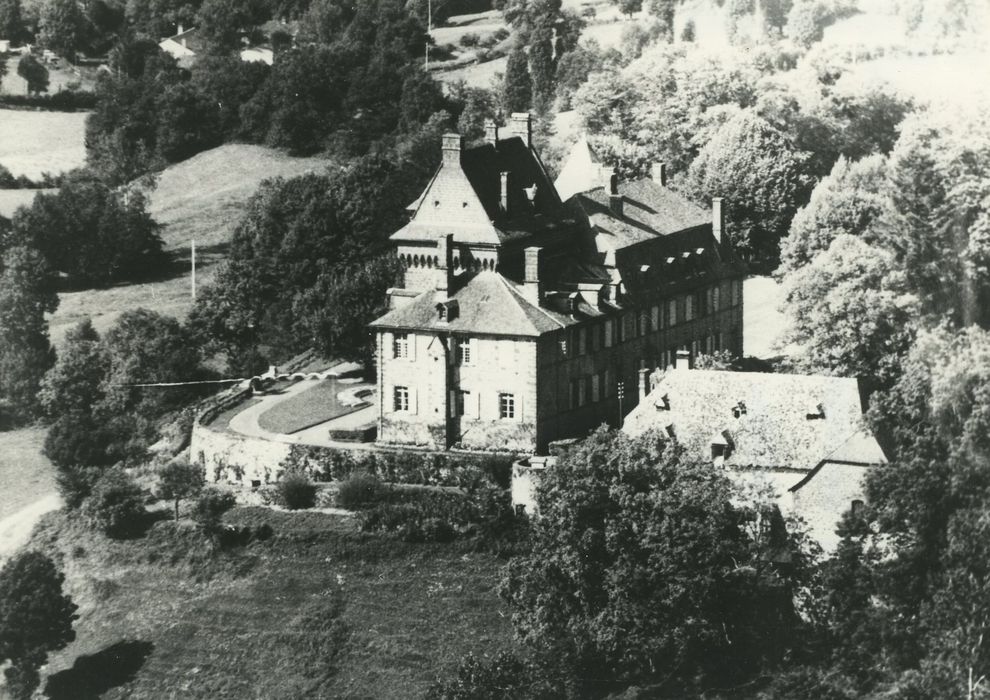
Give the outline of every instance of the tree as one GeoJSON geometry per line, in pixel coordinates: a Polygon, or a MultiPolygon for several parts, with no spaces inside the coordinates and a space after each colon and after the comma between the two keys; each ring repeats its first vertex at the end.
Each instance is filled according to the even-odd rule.
{"type": "Polygon", "coordinates": [[[524,47],[517,43],[510,52],[506,67],[506,71],[503,83],[503,94],[502,99],[503,111],[507,114],[529,110],[532,100],[532,83],[529,71],[528,59],[524,47]]]}
{"type": "Polygon", "coordinates": [[[38,252],[26,247],[13,247],[6,252],[0,262],[0,353],[0,412],[22,420],[34,414],[38,406],[37,399],[38,388],[44,374],[54,361],[54,354],[49,343],[47,322],[44,314],[54,311],[58,303],[49,269],[38,252]]]}
{"type": "Polygon", "coordinates": [[[868,243],[874,242],[878,236],[874,228],[886,206],[886,180],[887,162],[883,156],[875,155],[851,163],[844,158],[837,160],[829,175],[820,181],[812,192],[808,204],[798,210],[792,219],[789,235],[781,241],[781,264],[777,274],[782,276],[807,264],[818,254],[825,251],[837,236],[845,234],[861,237],[868,243]]]}
{"type": "Polygon", "coordinates": [[[785,312],[789,321],[786,339],[802,348],[802,355],[813,370],[853,377],[870,377],[882,382],[889,382],[896,378],[900,361],[910,346],[914,321],[917,316],[917,299],[903,288],[893,256],[845,233],[835,238],[827,250],[785,278],[785,312]]]}
{"type": "Polygon", "coordinates": [[[554,31],[552,27],[545,24],[541,24],[533,28],[530,37],[530,41],[528,57],[529,68],[532,85],[532,100],[535,111],[540,114],[547,114],[551,108],[555,92],[556,63],[554,57],[554,31]]]}
{"type": "Polygon", "coordinates": [[[45,664],[49,652],[63,648],[76,638],[72,627],[77,607],[63,591],[64,576],[48,557],[34,550],[13,555],[0,570],[0,661],[11,663],[5,670],[8,691],[18,700],[26,700],[31,697],[40,680],[38,669],[45,664]]]}
{"type": "Polygon", "coordinates": [[[257,0],[204,0],[197,15],[198,26],[210,53],[222,55],[239,50],[242,45],[242,38],[246,37],[254,28],[270,18],[270,11],[264,2],[257,0]]]}
{"type": "Polygon", "coordinates": [[[730,196],[729,229],[735,247],[747,257],[773,266],[779,255],[779,241],[786,233],[795,212],[805,201],[810,188],[810,179],[805,169],[806,156],[793,150],[785,135],[750,110],[744,110],[719,128],[691,165],[685,187],[697,198],[704,199],[725,195],[730,196]]]}
{"type": "Polygon", "coordinates": [[[630,18],[636,13],[641,11],[643,6],[642,0],[613,0],[613,4],[617,5],[619,10],[630,18]]]}
{"type": "Polygon", "coordinates": [[[693,19],[688,19],[684,24],[681,35],[681,41],[684,42],[693,43],[696,39],[696,25],[693,19]]]}
{"type": "Polygon", "coordinates": [[[47,417],[54,419],[71,412],[89,412],[104,396],[102,384],[109,369],[109,360],[91,321],[87,318],[68,332],[55,364],[46,374],[41,383],[38,399],[47,417]]]}
{"type": "Polygon", "coordinates": [[[13,220],[14,239],[35,246],[44,256],[53,269],[66,274],[75,281],[87,284],[102,285],[122,279],[139,279],[159,270],[165,259],[157,223],[147,214],[144,198],[138,193],[126,193],[113,190],[90,173],[82,172],[68,178],[56,193],[38,195],[30,208],[19,209],[13,220]]]}
{"type": "Polygon", "coordinates": [[[40,63],[34,55],[30,54],[25,54],[18,60],[17,74],[27,82],[27,88],[29,93],[39,94],[47,91],[49,84],[49,73],[46,67],[40,63]]]}
{"type": "Polygon", "coordinates": [[[116,468],[105,471],[93,487],[91,494],[83,506],[83,514],[91,526],[114,539],[126,539],[140,534],[145,526],[147,517],[142,489],[138,485],[123,469],[116,468]]]}
{"type": "Polygon", "coordinates": [[[789,635],[799,626],[790,600],[792,580],[772,563],[770,543],[783,535],[769,526],[773,518],[761,519],[732,507],[733,491],[724,475],[707,464],[689,463],[675,446],[653,433],[632,439],[602,427],[547,471],[536,494],[540,517],[533,522],[532,553],[512,560],[502,592],[514,609],[513,622],[521,638],[547,657],[560,660],[575,678],[578,693],[622,684],[663,682],[672,693],[697,681],[701,685],[736,682],[778,662],[790,644],[789,635]]]}
{"type": "Polygon", "coordinates": [[[85,40],[86,24],[86,19],[76,0],[47,0],[42,9],[39,24],[39,43],[59,55],[70,61],[75,61],[76,52],[83,46],[85,40]]]}
{"type": "MultiPolygon", "coordinates": [[[[21,11],[21,4],[20,0],[0,0],[0,37],[7,39],[15,43],[19,42],[26,37],[26,30],[21,11]]],[[[5,70],[0,67],[0,71],[5,70]]]]}
{"type": "Polygon", "coordinates": [[[788,36],[806,47],[818,42],[823,38],[825,29],[835,22],[837,18],[826,0],[795,0],[787,16],[786,32],[788,36]]]}
{"type": "Polygon", "coordinates": [[[219,537],[223,529],[223,515],[236,505],[236,499],[233,493],[210,487],[203,490],[197,500],[193,512],[193,518],[200,526],[204,533],[212,539],[215,544],[219,541],[219,537]]]}
{"type": "Polygon", "coordinates": [[[202,467],[183,461],[173,461],[166,465],[159,473],[158,494],[160,498],[174,501],[174,510],[175,522],[179,521],[179,506],[181,500],[195,497],[202,490],[204,483],[204,476],[202,467]]]}

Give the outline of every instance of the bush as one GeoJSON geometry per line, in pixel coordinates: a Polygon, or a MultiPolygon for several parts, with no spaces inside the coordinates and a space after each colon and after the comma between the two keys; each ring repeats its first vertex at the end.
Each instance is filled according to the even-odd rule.
{"type": "Polygon", "coordinates": [[[133,479],[121,469],[112,469],[103,474],[95,484],[91,494],[84,504],[84,515],[91,525],[110,537],[116,539],[123,539],[137,536],[143,532],[147,521],[147,512],[144,506],[144,495],[142,490],[133,479]]]}
{"type": "Polygon", "coordinates": [[[464,34],[460,39],[460,45],[466,48],[474,47],[479,45],[480,39],[479,34],[470,32],[464,34]]]}
{"type": "Polygon", "coordinates": [[[215,536],[222,530],[222,519],[224,514],[236,505],[236,499],[234,494],[213,488],[208,488],[203,491],[197,500],[192,514],[193,518],[208,535],[215,536]]]}
{"type": "Polygon", "coordinates": [[[280,482],[278,486],[280,497],[285,506],[291,510],[307,509],[315,506],[317,487],[305,474],[296,472],[285,475],[280,482]]]}
{"type": "Polygon", "coordinates": [[[360,509],[374,506],[385,500],[388,496],[389,489],[380,479],[370,474],[361,472],[353,474],[340,485],[336,500],[338,506],[348,509],[360,509]]]}
{"type": "Polygon", "coordinates": [[[57,467],[55,478],[58,490],[67,508],[71,510],[78,509],[91,494],[95,485],[103,474],[105,469],[99,467],[73,466],[57,467]]]}

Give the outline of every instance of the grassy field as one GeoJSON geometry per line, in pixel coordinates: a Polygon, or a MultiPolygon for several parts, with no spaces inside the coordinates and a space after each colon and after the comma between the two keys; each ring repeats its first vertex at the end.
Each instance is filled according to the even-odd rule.
{"type": "Polygon", "coordinates": [[[232,144],[210,150],[166,169],[158,178],[155,188],[149,193],[149,211],[162,228],[166,248],[176,254],[173,269],[163,271],[160,279],[143,283],[60,294],[60,305],[50,320],[52,338],[57,344],[69,328],[83,318],[90,317],[98,331],[105,330],[126,310],[142,307],[184,319],[192,307],[190,276],[190,241],[195,238],[197,243],[197,282],[206,285],[212,278],[215,264],[223,258],[228,243],[249,199],[263,179],[277,176],[291,177],[310,172],[323,172],[331,161],[313,158],[292,158],[278,151],[258,146],[232,144]]]}
{"type": "Polygon", "coordinates": [[[415,698],[440,674],[449,672],[468,650],[488,656],[511,644],[511,632],[506,611],[493,590],[502,561],[490,555],[469,552],[455,545],[414,545],[358,532],[354,519],[315,513],[295,514],[243,507],[228,516],[234,523],[270,523],[277,536],[232,552],[213,555],[198,533],[161,522],[142,539],[116,543],[89,532],[60,512],[47,516],[35,534],[35,542],[58,555],[66,572],[69,591],[80,607],[76,642],[53,656],[47,670],[48,696],[54,698],[294,698],[298,697],[415,698]]]}
{"type": "MultiPolygon", "coordinates": [[[[49,93],[54,93],[62,89],[69,89],[70,87],[90,91],[94,89],[97,75],[96,69],[87,67],[77,68],[64,61],[60,61],[58,68],[48,64],[49,76],[49,93]]],[[[7,73],[0,83],[0,90],[6,94],[23,95],[27,94],[27,82],[17,74],[17,65],[20,58],[15,55],[7,59],[7,73]]]]}
{"type": "Polygon", "coordinates": [[[41,451],[46,431],[38,427],[31,427],[0,432],[0,513],[1,520],[42,497],[55,491],[54,468],[41,451]]]}
{"type": "Polygon", "coordinates": [[[86,114],[81,112],[69,113],[0,109],[0,163],[15,175],[24,175],[35,178],[45,172],[58,173],[82,166],[85,160],[84,134],[86,114]]]}
{"type": "Polygon", "coordinates": [[[264,430],[281,434],[291,434],[364,408],[367,404],[356,406],[346,406],[338,401],[337,394],[348,386],[340,384],[332,378],[316,381],[313,386],[283,401],[278,402],[270,409],[259,416],[258,423],[264,430]]]}

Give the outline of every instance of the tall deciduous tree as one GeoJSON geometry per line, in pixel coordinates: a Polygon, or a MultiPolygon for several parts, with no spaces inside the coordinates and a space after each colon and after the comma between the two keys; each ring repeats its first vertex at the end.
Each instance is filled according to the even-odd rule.
{"type": "Polygon", "coordinates": [[[31,417],[37,407],[37,393],[41,379],[54,360],[54,354],[49,343],[47,322],[44,314],[54,311],[58,303],[50,270],[41,255],[33,249],[18,246],[10,249],[3,255],[0,271],[0,410],[15,418],[31,417]]]}
{"type": "Polygon", "coordinates": [[[26,34],[26,30],[21,11],[21,4],[20,0],[0,0],[0,38],[8,39],[13,42],[19,42],[25,38],[26,34]]]}
{"type": "Polygon", "coordinates": [[[0,571],[0,659],[11,664],[4,670],[8,690],[16,700],[28,700],[40,682],[39,669],[46,661],[48,653],[62,648],[75,639],[72,623],[76,618],[77,607],[63,591],[64,576],[47,556],[34,551],[29,551],[14,555],[0,571]]]}
{"type": "Polygon", "coordinates": [[[512,561],[502,591],[514,608],[513,621],[521,638],[571,670],[579,689],[600,691],[611,683],[666,683],[666,690],[738,681],[780,660],[798,623],[790,599],[790,581],[773,564],[766,545],[773,538],[767,530],[749,530],[746,516],[731,505],[733,491],[724,475],[707,464],[688,462],[676,447],[654,433],[631,439],[602,427],[545,473],[536,497],[541,516],[533,522],[533,552],[512,561]]]}
{"type": "Polygon", "coordinates": [[[745,256],[773,265],[779,255],[779,241],[786,234],[793,215],[807,199],[811,182],[806,170],[806,155],[794,150],[786,136],[750,110],[745,110],[720,127],[690,167],[686,186],[697,198],[708,199],[719,196],[728,196],[730,204],[730,232],[734,244],[745,256]]]}
{"type": "Polygon", "coordinates": [[[39,24],[39,43],[72,62],[75,60],[76,52],[84,45],[87,21],[77,0],[47,0],[42,9],[39,24]]]}
{"type": "Polygon", "coordinates": [[[158,494],[160,498],[174,502],[174,513],[175,521],[179,521],[179,508],[181,500],[193,498],[198,495],[203,489],[205,478],[202,467],[182,461],[168,463],[159,473],[158,494]]]}
{"type": "Polygon", "coordinates": [[[49,84],[49,73],[46,67],[32,54],[26,54],[19,59],[17,69],[18,75],[27,82],[27,89],[29,93],[39,94],[47,91],[49,84]]]}

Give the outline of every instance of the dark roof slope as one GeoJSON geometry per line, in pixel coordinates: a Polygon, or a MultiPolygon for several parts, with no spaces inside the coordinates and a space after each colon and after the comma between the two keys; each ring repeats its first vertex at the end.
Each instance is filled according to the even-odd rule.
{"type": "Polygon", "coordinates": [[[610,194],[601,187],[576,195],[594,225],[607,231],[613,240],[612,248],[617,249],[687,229],[711,223],[711,214],[682,195],[650,179],[619,182],[618,189],[623,198],[623,217],[616,217],[609,208],[610,194]]]}
{"type": "Polygon", "coordinates": [[[471,274],[464,273],[458,278],[453,291],[446,299],[457,300],[457,316],[449,322],[440,321],[436,306],[442,300],[434,290],[426,291],[401,307],[394,309],[369,325],[374,328],[389,328],[411,330],[446,331],[487,335],[522,337],[535,337],[575,323],[569,317],[535,305],[525,298],[514,284],[496,272],[484,271],[471,274]]]}

